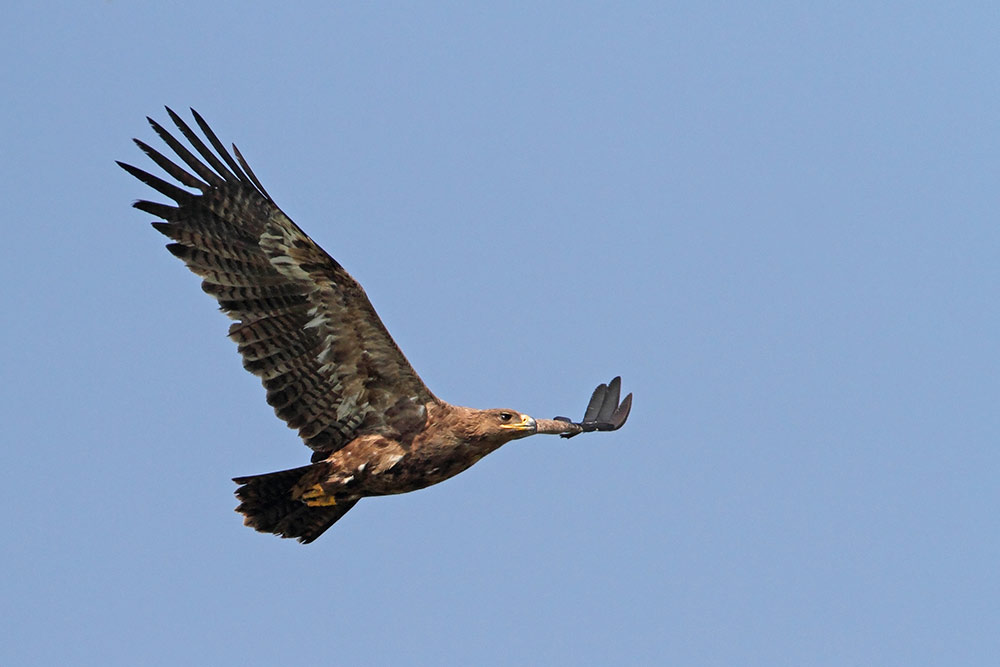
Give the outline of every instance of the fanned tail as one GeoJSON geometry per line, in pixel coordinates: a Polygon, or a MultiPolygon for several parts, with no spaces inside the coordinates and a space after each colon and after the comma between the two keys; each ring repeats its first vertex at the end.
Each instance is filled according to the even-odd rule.
{"type": "Polygon", "coordinates": [[[302,543],[312,542],[344,515],[356,504],[357,499],[345,500],[329,506],[311,506],[293,496],[293,489],[307,473],[320,464],[306,466],[277,472],[258,475],[234,478],[234,482],[241,485],[235,493],[241,503],[235,510],[245,516],[244,523],[260,532],[271,533],[287,538],[295,538],[302,543]]]}

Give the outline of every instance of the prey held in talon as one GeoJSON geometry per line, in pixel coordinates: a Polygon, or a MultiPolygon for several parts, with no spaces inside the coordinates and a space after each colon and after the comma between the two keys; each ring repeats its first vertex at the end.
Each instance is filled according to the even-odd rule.
{"type": "Polygon", "coordinates": [[[221,310],[233,320],[228,336],[236,343],[246,369],[261,379],[268,403],[312,451],[310,464],[288,470],[236,478],[238,507],[246,526],[309,544],[365,497],[404,493],[435,484],[461,472],[509,441],[539,434],[573,437],[584,432],[617,430],[625,424],[631,408],[631,393],[620,400],[621,378],[597,386],[579,423],[566,418],[536,419],[512,409],[475,409],[449,404],[436,397],[417,375],[383,325],[360,285],[277,207],[234,144],[230,153],[197,111],[190,111],[200,134],[168,107],[167,114],[187,145],[150,118],[150,126],[173,155],[169,157],[137,138],[135,143],[169,179],[165,179],[123,162],[117,164],[171,202],[136,201],[134,207],[159,219],[152,226],[173,241],[166,248],[202,279],[202,289],[216,299],[221,310]]]}

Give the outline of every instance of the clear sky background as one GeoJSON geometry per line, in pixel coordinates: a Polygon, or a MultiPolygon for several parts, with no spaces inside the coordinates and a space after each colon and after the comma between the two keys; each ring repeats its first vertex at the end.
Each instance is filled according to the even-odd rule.
{"type": "Polygon", "coordinates": [[[1000,656],[1000,387],[998,294],[1000,241],[1000,12],[995,3],[764,3],[315,3],[137,3],[119,1],[8,5],[2,25],[2,399],[0,603],[2,664],[395,664],[988,665],[1000,656]],[[579,417],[593,386],[619,373],[636,397],[631,421],[618,433],[514,442],[454,479],[415,494],[364,501],[312,546],[258,534],[240,525],[230,477],[301,466],[309,453],[266,405],[258,380],[243,371],[221,314],[130,201],[154,194],[113,165],[116,158],[149,166],[130,138],[156,141],[143,116],[166,120],[163,105],[200,110],[225,142],[236,141],[278,204],[360,280],[397,341],[432,390],[454,403],[579,417]]]}

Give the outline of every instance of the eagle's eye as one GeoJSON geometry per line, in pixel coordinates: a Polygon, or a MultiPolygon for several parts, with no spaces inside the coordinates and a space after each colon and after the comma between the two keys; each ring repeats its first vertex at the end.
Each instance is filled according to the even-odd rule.
{"type": "Polygon", "coordinates": [[[514,416],[510,413],[506,412],[502,412],[499,416],[500,420],[504,422],[509,422],[513,417],[514,416]]]}

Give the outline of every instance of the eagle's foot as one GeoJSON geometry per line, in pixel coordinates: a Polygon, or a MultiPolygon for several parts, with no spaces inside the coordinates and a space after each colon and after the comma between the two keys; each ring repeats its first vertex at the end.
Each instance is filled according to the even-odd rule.
{"type": "Polygon", "coordinates": [[[323,488],[321,484],[315,484],[302,492],[300,496],[300,500],[309,506],[316,507],[327,507],[337,505],[336,500],[334,496],[328,494],[323,488]]]}

